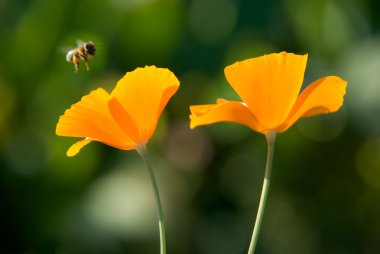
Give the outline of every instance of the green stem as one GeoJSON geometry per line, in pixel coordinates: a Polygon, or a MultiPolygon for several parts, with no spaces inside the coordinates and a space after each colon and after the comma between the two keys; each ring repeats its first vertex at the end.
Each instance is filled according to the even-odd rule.
{"type": "Polygon", "coordinates": [[[160,197],[156,180],[152,166],[149,159],[147,150],[145,144],[139,146],[136,150],[139,154],[143,160],[148,170],[151,180],[153,190],[155,198],[157,209],[159,220],[160,242],[160,252],[161,254],[165,254],[166,252],[165,228],[163,216],[163,212],[161,204],[160,197]]]}
{"type": "Polygon", "coordinates": [[[271,171],[272,167],[274,147],[275,143],[276,135],[277,133],[274,131],[270,131],[266,134],[267,146],[267,157],[264,180],[261,194],[259,206],[257,214],[254,228],[249,248],[248,253],[249,254],[254,254],[261,225],[265,207],[267,197],[269,188],[271,171]]]}

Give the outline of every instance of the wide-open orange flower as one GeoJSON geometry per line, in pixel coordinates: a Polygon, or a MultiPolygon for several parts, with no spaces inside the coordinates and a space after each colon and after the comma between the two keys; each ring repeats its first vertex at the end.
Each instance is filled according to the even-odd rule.
{"type": "Polygon", "coordinates": [[[148,66],[144,68],[138,68],[131,72],[127,72],[123,78],[119,80],[114,90],[110,94],[102,88],[98,88],[82,98],[80,102],[76,103],[61,116],[56,128],[56,134],[61,136],[78,137],[85,138],[71,146],[67,152],[67,156],[74,156],[86,145],[92,141],[97,141],[117,148],[126,150],[135,149],[148,142],[155,130],[160,115],[169,100],[179,88],[179,81],[171,71],[153,66],[148,66]]]}
{"type": "Polygon", "coordinates": [[[318,114],[335,112],[342,106],[347,82],[336,76],[330,76],[322,78],[314,82],[305,89],[299,94],[302,84],[307,61],[307,55],[298,55],[282,52],[281,53],[271,54],[238,62],[226,67],[224,71],[227,79],[233,88],[244,102],[229,101],[224,99],[218,99],[216,104],[191,106],[190,124],[191,128],[223,121],[233,122],[245,125],[256,131],[266,134],[270,131],[281,132],[286,130],[291,126],[300,118],[312,116],[318,114]]]}

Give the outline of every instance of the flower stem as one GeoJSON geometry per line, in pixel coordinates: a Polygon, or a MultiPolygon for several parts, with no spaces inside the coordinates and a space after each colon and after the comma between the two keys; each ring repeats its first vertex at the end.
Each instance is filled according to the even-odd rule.
{"type": "Polygon", "coordinates": [[[274,131],[270,131],[266,134],[267,146],[267,157],[264,180],[261,194],[259,206],[257,214],[254,228],[249,248],[248,253],[249,254],[254,254],[260,229],[263,216],[267,197],[269,188],[271,171],[272,167],[274,147],[275,144],[276,134],[278,134],[274,131]]]}
{"type": "Polygon", "coordinates": [[[163,211],[162,209],[158,187],[153,169],[149,159],[147,150],[145,144],[139,146],[136,150],[143,160],[148,170],[150,176],[156,203],[157,211],[159,219],[160,242],[160,252],[161,254],[165,254],[166,252],[165,228],[163,216],[163,211]]]}

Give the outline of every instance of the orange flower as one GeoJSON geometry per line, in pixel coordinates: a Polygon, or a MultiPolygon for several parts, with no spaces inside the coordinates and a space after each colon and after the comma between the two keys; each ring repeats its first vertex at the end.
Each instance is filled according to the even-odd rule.
{"type": "Polygon", "coordinates": [[[235,63],[225,68],[225,75],[228,81],[244,102],[238,102],[221,99],[217,99],[217,104],[191,106],[190,127],[194,128],[201,125],[205,125],[224,121],[233,122],[245,125],[254,130],[265,134],[270,131],[281,132],[286,130],[291,126],[300,118],[307,117],[323,113],[331,113],[336,111],[343,105],[343,99],[346,89],[347,82],[336,76],[330,76],[322,78],[309,85],[299,96],[299,92],[302,85],[307,59],[307,55],[297,55],[284,52],[266,55],[260,57],[254,58],[235,63]]]}
{"type": "Polygon", "coordinates": [[[147,66],[127,73],[117,84],[111,95],[100,87],[83,97],[80,102],[76,103],[61,116],[56,128],[56,134],[61,136],[80,137],[86,138],[71,146],[67,152],[67,156],[74,156],[86,145],[92,141],[97,141],[121,149],[127,150],[139,148],[140,145],[146,144],[154,132],[160,115],[169,100],[179,88],[179,81],[171,71],[153,66],[147,66]]]}

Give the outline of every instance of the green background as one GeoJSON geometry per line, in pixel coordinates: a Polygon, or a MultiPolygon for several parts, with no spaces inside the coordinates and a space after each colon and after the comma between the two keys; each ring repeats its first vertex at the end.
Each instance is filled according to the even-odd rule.
{"type": "Polygon", "coordinates": [[[345,103],[338,113],[301,120],[283,134],[278,135],[275,151],[272,183],[256,254],[291,253],[380,254],[380,37],[379,0],[332,0],[310,1],[298,0],[270,1],[230,0],[67,0],[0,0],[0,253],[44,254],[109,253],[159,253],[158,229],[154,201],[148,175],[136,151],[122,151],[97,143],[91,144],[73,158],[66,158],[66,149],[78,139],[55,136],[55,126],[61,114],[84,95],[100,86],[110,91],[125,73],[141,66],[152,64],[172,70],[182,83],[180,89],[167,106],[154,136],[148,145],[161,191],[167,228],[168,253],[195,254],[223,254],[246,253],[256,213],[263,178],[266,148],[264,136],[239,125],[228,123],[189,129],[189,105],[213,103],[216,98],[239,99],[224,77],[223,68],[233,62],[269,53],[285,51],[309,55],[304,86],[323,76],[338,75],[348,81],[345,103]],[[65,61],[65,49],[75,46],[78,39],[94,41],[97,46],[97,56],[90,61],[90,71],[86,71],[83,64],[75,75],[74,66],[65,61]]]}

